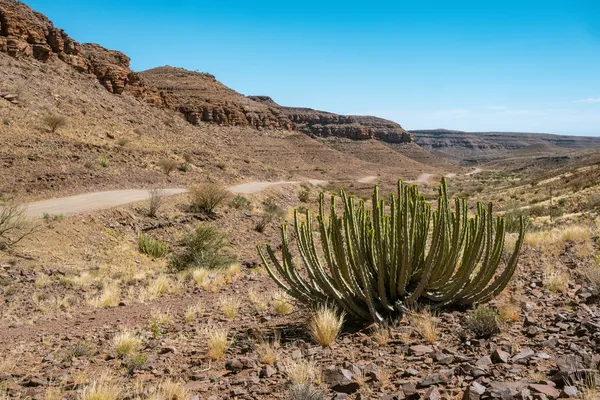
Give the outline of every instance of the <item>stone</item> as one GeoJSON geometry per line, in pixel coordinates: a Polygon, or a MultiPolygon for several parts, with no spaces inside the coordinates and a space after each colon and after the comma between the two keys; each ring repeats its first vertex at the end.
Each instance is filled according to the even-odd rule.
{"type": "Polygon", "coordinates": [[[467,388],[464,392],[463,395],[462,400],[479,400],[481,396],[485,393],[485,387],[476,381],[473,381],[467,388]]]}
{"type": "Polygon", "coordinates": [[[261,378],[269,378],[278,372],[277,371],[273,366],[267,365],[262,367],[259,376],[261,378]]]}
{"type": "Polygon", "coordinates": [[[441,370],[436,373],[428,375],[422,380],[418,383],[420,387],[427,387],[438,384],[442,383],[446,383],[450,381],[450,380],[454,375],[454,369],[447,369],[445,370],[441,370]]]}
{"type": "Polygon", "coordinates": [[[434,351],[434,350],[431,346],[421,345],[414,345],[416,346],[412,346],[408,349],[410,350],[412,354],[419,355],[427,354],[435,352],[434,351]]]}
{"type": "Polygon", "coordinates": [[[437,387],[431,387],[426,393],[424,397],[424,399],[431,400],[441,400],[442,398],[442,396],[440,392],[437,387]]]}
{"type": "Polygon", "coordinates": [[[242,363],[239,359],[235,358],[233,359],[227,360],[225,367],[228,371],[237,372],[241,371],[244,367],[242,363]]]}
{"type": "Polygon", "coordinates": [[[508,362],[510,358],[510,354],[506,352],[499,348],[497,348],[491,355],[490,357],[493,363],[496,364],[502,363],[506,363],[508,362]]]}
{"type": "Polygon", "coordinates": [[[512,357],[512,362],[526,361],[528,359],[534,355],[536,353],[530,348],[525,348],[517,354],[512,357]]]}
{"type": "Polygon", "coordinates": [[[560,395],[560,398],[577,398],[579,395],[577,388],[574,386],[565,385],[567,386],[564,386],[560,395]]]}
{"type": "Polygon", "coordinates": [[[357,382],[353,381],[351,372],[346,369],[333,366],[326,368],[323,372],[323,382],[327,384],[333,391],[338,392],[349,394],[356,392],[360,387],[360,386],[357,382]]]}
{"type": "Polygon", "coordinates": [[[561,393],[559,390],[552,386],[545,384],[530,384],[528,387],[535,393],[539,393],[543,394],[549,398],[552,399],[560,398],[559,397],[561,393]]]}
{"type": "Polygon", "coordinates": [[[493,364],[492,360],[490,356],[484,356],[477,360],[475,364],[478,366],[485,366],[493,364]]]}

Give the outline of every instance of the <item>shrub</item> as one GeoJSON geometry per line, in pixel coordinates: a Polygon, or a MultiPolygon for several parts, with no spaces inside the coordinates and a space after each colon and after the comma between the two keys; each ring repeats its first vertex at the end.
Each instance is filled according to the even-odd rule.
{"type": "Polygon", "coordinates": [[[130,144],[130,140],[126,138],[121,138],[117,140],[117,144],[122,147],[126,146],[129,142],[130,144]]]}
{"type": "Polygon", "coordinates": [[[161,160],[157,163],[157,164],[165,174],[168,177],[172,171],[173,172],[178,166],[178,164],[176,161],[165,159],[161,160]]]}
{"type": "Polygon", "coordinates": [[[66,118],[63,116],[55,114],[47,114],[43,119],[44,124],[50,129],[51,133],[54,133],[59,129],[65,126],[66,126],[66,118]]]}
{"type": "Polygon", "coordinates": [[[312,316],[309,326],[309,331],[311,336],[316,343],[324,347],[329,347],[334,343],[344,323],[344,314],[339,312],[335,309],[326,305],[322,305],[317,308],[312,316]]]}
{"type": "Polygon", "coordinates": [[[139,369],[143,368],[147,364],[148,360],[147,356],[142,354],[137,354],[126,358],[125,365],[128,375],[131,376],[139,369]]]}
{"type": "Polygon", "coordinates": [[[110,162],[105,156],[101,156],[97,158],[97,163],[103,167],[108,167],[108,166],[110,162]]]}
{"type": "Polygon", "coordinates": [[[252,210],[252,203],[246,197],[239,195],[237,195],[231,200],[230,205],[231,207],[236,209],[243,210],[252,210]]]}
{"type": "Polygon", "coordinates": [[[326,400],[327,396],[326,392],[316,387],[311,384],[293,384],[288,390],[285,395],[285,399],[290,400],[326,400]]]}
{"type": "Polygon", "coordinates": [[[164,196],[164,191],[160,189],[150,189],[149,192],[149,204],[148,217],[156,217],[157,213],[163,202],[164,196]]]}
{"type": "Polygon", "coordinates": [[[224,162],[218,162],[217,165],[218,168],[222,170],[225,170],[227,168],[227,164],[224,162]]]}
{"type": "Polygon", "coordinates": [[[200,268],[217,269],[226,267],[235,262],[236,258],[227,251],[227,237],[216,228],[206,224],[200,224],[195,230],[185,235],[181,241],[181,250],[175,253],[171,261],[171,268],[177,271],[181,271],[190,268],[200,268]]]}
{"type": "Polygon", "coordinates": [[[262,233],[266,228],[274,219],[281,218],[285,215],[285,211],[280,206],[275,203],[273,199],[269,198],[263,202],[263,211],[261,216],[259,220],[255,226],[255,230],[262,233]]]}
{"type": "Polygon", "coordinates": [[[306,203],[307,202],[310,200],[310,192],[308,188],[307,187],[303,187],[299,193],[298,195],[299,201],[306,203]]]}
{"type": "Polygon", "coordinates": [[[466,328],[475,334],[478,338],[488,338],[499,333],[500,333],[500,326],[498,321],[499,317],[496,311],[490,307],[482,306],[478,306],[476,309],[472,310],[468,313],[466,324],[466,328]]]}
{"type": "Polygon", "coordinates": [[[468,305],[485,302],[499,294],[508,284],[516,269],[525,233],[525,219],[521,216],[519,234],[514,252],[506,259],[502,257],[505,231],[504,218],[494,218],[491,204],[478,203],[475,215],[469,219],[467,199],[455,199],[455,208],[451,210],[447,193],[446,180],[442,179],[436,209],[427,203],[419,193],[417,186],[407,186],[399,180],[396,194],[389,197],[389,208],[380,196],[378,185],[374,189],[371,208],[340,190],[343,206],[343,215],[339,217],[334,196],[331,207],[326,207],[323,192],[319,199],[318,229],[313,229],[311,218],[301,219],[296,209],[294,217],[295,236],[302,262],[307,271],[298,271],[290,245],[287,223],[281,226],[282,244],[282,263],[269,244],[265,254],[259,245],[259,254],[270,275],[283,290],[305,304],[330,302],[335,304],[352,318],[359,320],[381,322],[404,312],[406,308],[421,301],[432,303],[438,308],[454,305],[468,305]],[[320,239],[313,239],[316,230],[321,234],[320,239]]]}
{"type": "Polygon", "coordinates": [[[190,210],[193,212],[203,212],[209,214],[213,212],[215,208],[228,198],[230,194],[227,189],[218,184],[206,182],[204,183],[192,186],[189,190],[191,198],[190,210]]]}
{"type": "Polygon", "coordinates": [[[144,254],[149,255],[155,258],[159,258],[163,257],[167,254],[169,250],[168,245],[164,242],[154,238],[149,235],[143,233],[138,236],[138,248],[140,252],[144,254]]]}
{"type": "Polygon", "coordinates": [[[4,202],[0,201],[0,251],[9,250],[21,241],[35,232],[37,228],[37,224],[27,217],[27,206],[13,199],[9,199],[4,202]]]}

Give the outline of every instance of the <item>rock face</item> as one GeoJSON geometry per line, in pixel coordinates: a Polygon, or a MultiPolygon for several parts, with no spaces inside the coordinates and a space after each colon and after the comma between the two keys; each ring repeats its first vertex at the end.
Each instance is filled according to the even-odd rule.
{"type": "Polygon", "coordinates": [[[111,93],[120,94],[127,88],[141,97],[146,97],[151,100],[156,97],[156,94],[148,95],[143,82],[138,74],[129,69],[129,58],[121,52],[108,50],[96,44],[80,44],[68,36],[63,30],[56,28],[48,18],[25,5],[14,0],[0,0],[0,52],[4,52],[13,57],[18,58],[32,57],[42,62],[49,62],[59,60],[69,65],[79,72],[95,75],[102,85],[111,93]]]}
{"type": "Polygon", "coordinates": [[[80,44],[73,40],[62,30],[55,28],[49,19],[16,0],[0,0],[0,51],[16,58],[34,58],[42,62],[62,61],[81,73],[94,75],[109,92],[119,95],[127,92],[142,100],[157,106],[180,111],[191,124],[210,123],[226,126],[249,126],[259,129],[297,130],[307,134],[322,137],[334,136],[357,140],[377,139],[392,143],[405,143],[413,141],[411,134],[394,122],[373,117],[359,116],[346,116],[304,108],[282,107],[266,96],[245,96],[223,85],[210,74],[194,72],[172,67],[155,68],[138,74],[130,69],[130,58],[118,51],[108,50],[96,44],[80,44]]]}

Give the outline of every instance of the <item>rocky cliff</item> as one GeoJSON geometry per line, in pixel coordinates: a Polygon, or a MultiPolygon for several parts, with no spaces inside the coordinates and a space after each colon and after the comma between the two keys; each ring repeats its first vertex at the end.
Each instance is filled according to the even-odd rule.
{"type": "Polygon", "coordinates": [[[304,108],[282,107],[266,96],[245,96],[223,85],[210,74],[194,72],[172,67],[161,67],[138,73],[131,70],[129,57],[119,51],[108,50],[97,44],[80,44],[68,36],[63,30],[56,28],[48,18],[16,0],[0,0],[0,51],[16,58],[31,57],[43,62],[64,62],[81,73],[93,75],[111,93],[119,95],[125,92],[154,105],[180,111],[191,124],[210,123],[226,126],[249,126],[259,129],[273,129],[298,130],[307,134],[323,137],[333,136],[357,140],[377,139],[393,143],[412,142],[412,136],[399,125],[393,122],[373,117],[347,116],[304,108]]]}

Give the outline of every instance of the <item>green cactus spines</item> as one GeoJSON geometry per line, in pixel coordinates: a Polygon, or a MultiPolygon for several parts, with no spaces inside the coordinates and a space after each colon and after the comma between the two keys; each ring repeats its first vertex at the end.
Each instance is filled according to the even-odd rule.
{"type": "Polygon", "coordinates": [[[294,226],[299,258],[304,268],[300,270],[290,248],[287,223],[281,226],[282,243],[281,262],[270,245],[258,246],[259,255],[269,274],[284,291],[304,303],[334,302],[354,319],[378,322],[400,313],[416,302],[426,302],[433,307],[447,307],[454,304],[465,305],[484,302],[499,294],[508,284],[516,269],[525,233],[525,220],[521,217],[519,236],[513,253],[507,260],[503,260],[505,230],[503,217],[493,218],[492,205],[477,204],[475,216],[469,218],[466,198],[456,198],[451,208],[445,177],[439,187],[437,206],[434,210],[418,192],[417,185],[409,186],[398,180],[397,192],[386,199],[381,198],[378,185],[373,191],[370,210],[360,201],[340,190],[343,212],[340,217],[335,195],[331,197],[329,212],[326,216],[325,194],[319,195],[318,230],[320,239],[317,244],[314,238],[311,213],[307,211],[302,215],[296,210],[294,217],[294,226]]]}

